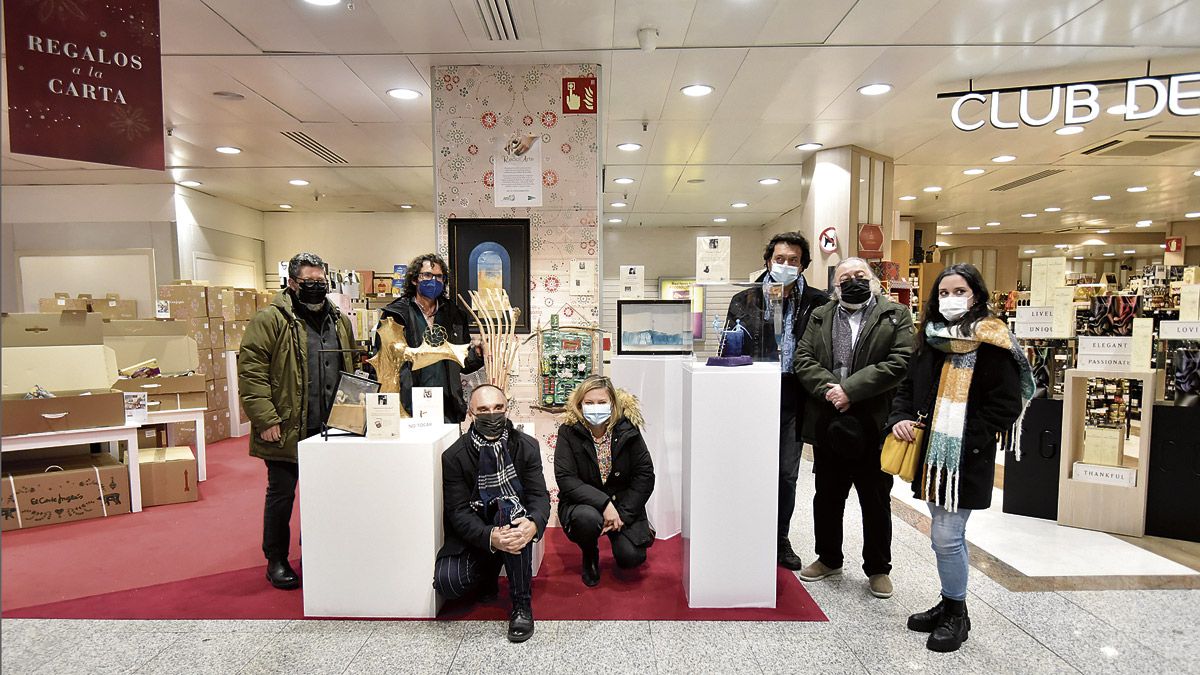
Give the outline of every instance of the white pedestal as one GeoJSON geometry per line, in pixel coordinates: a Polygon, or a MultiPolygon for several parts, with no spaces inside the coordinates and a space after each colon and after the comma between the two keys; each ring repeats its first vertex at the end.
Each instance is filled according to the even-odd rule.
{"type": "Polygon", "coordinates": [[[672,537],[682,532],[682,473],[683,421],[682,390],[684,362],[692,359],[688,356],[613,356],[610,365],[610,376],[616,386],[634,394],[639,400],[645,423],[642,433],[653,460],[655,471],[655,488],[646,505],[648,517],[660,540],[672,537]]]}
{"type": "Polygon", "coordinates": [[[778,363],[760,363],[739,367],[710,367],[690,361],[683,365],[682,399],[683,413],[682,518],[684,588],[690,607],[775,607],[778,491],[780,375],[778,363]]]}
{"type": "Polygon", "coordinates": [[[432,586],[436,554],[443,542],[442,453],[460,436],[455,425],[443,425],[431,430],[412,433],[402,440],[371,440],[361,437],[310,438],[299,443],[300,508],[303,538],[303,591],[305,616],[434,618],[441,603],[432,586]]]}
{"type": "Polygon", "coordinates": [[[230,436],[235,438],[250,435],[250,424],[241,422],[240,412],[241,408],[237,369],[237,351],[227,351],[226,356],[227,372],[226,372],[228,395],[228,408],[230,412],[230,436]]]}

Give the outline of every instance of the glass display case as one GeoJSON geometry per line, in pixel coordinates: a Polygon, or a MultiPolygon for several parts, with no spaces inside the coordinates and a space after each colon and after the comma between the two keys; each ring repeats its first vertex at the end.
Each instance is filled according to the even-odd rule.
{"type": "Polygon", "coordinates": [[[617,300],[617,339],[616,352],[620,355],[646,354],[651,355],[687,355],[693,352],[693,330],[690,300],[617,300]]]}

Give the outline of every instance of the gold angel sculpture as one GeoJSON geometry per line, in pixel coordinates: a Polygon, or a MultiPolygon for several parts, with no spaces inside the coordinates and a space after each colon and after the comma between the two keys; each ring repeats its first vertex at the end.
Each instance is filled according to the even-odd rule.
{"type": "MultiPolygon", "coordinates": [[[[406,341],[404,327],[390,317],[384,317],[377,330],[380,340],[380,351],[368,361],[375,369],[381,392],[400,392],[400,372],[405,364],[411,364],[412,370],[418,370],[443,360],[451,360],[463,367],[470,348],[469,344],[456,345],[448,342],[444,328],[435,324],[426,331],[422,345],[418,347],[410,347],[406,341]]],[[[403,411],[406,417],[408,411],[403,411]]]]}
{"type": "Polygon", "coordinates": [[[507,292],[502,289],[489,288],[470,292],[470,304],[460,295],[459,300],[465,306],[480,329],[486,375],[489,383],[499,388],[507,395],[509,391],[509,375],[516,363],[519,343],[514,333],[520,310],[512,306],[507,292]]]}

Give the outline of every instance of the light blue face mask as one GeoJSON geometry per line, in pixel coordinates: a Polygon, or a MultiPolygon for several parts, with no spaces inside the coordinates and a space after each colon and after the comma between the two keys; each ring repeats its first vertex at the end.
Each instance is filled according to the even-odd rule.
{"type": "Polygon", "coordinates": [[[773,282],[787,285],[796,281],[799,276],[799,267],[782,264],[775,263],[771,265],[770,276],[773,282]]]}
{"type": "Polygon", "coordinates": [[[611,416],[611,403],[604,403],[602,404],[582,404],[583,414],[588,423],[594,426],[598,426],[608,421],[611,416]]]}

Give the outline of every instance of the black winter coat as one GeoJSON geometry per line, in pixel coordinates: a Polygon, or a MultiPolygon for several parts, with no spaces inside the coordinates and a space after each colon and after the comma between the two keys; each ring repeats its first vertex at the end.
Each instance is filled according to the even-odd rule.
{"type": "Polygon", "coordinates": [[[577,504],[586,504],[602,512],[611,500],[624,524],[622,532],[634,545],[644,546],[653,542],[654,532],[646,514],[645,505],[654,488],[655,480],[653,463],[640,431],[627,419],[623,419],[614,426],[612,433],[612,467],[607,481],[602,483],[591,430],[584,423],[562,424],[558,430],[554,461],[555,475],[559,490],[559,512],[561,517],[564,508],[577,504]]]}
{"type": "MultiPolygon", "coordinates": [[[[444,512],[443,517],[444,543],[436,558],[462,554],[469,547],[485,552],[490,551],[490,536],[493,525],[484,521],[482,516],[471,507],[471,503],[480,499],[477,483],[479,456],[468,435],[464,435],[442,454],[442,471],[444,512]]],[[[508,451],[522,486],[521,502],[537,529],[536,541],[543,536],[550,512],[549,498],[542,467],[539,444],[535,439],[517,430],[509,423],[508,451]]]]}
{"type": "MultiPolygon", "coordinates": [[[[980,344],[977,353],[977,360],[968,395],[960,472],[959,509],[987,509],[991,504],[994,481],[998,436],[1010,430],[1022,412],[1020,373],[1018,364],[1007,351],[989,344],[980,344]]],[[[910,364],[907,376],[896,393],[887,425],[889,432],[894,424],[905,419],[916,420],[919,412],[927,416],[931,413],[946,353],[923,344],[910,364]]],[[[926,448],[922,447],[919,474],[912,484],[915,497],[920,498],[926,448]]],[[[923,443],[927,446],[930,435],[927,428],[923,443]]]]}
{"type": "MultiPolygon", "coordinates": [[[[447,369],[448,389],[444,394],[446,419],[452,423],[461,423],[466,417],[467,405],[464,400],[460,375],[473,373],[484,365],[482,357],[476,350],[471,349],[461,370],[456,362],[447,360],[427,367],[433,368],[440,367],[447,369]]],[[[423,345],[423,316],[413,297],[401,297],[381,309],[381,318],[390,317],[404,327],[406,343],[413,348],[423,345]]],[[[468,315],[447,299],[441,298],[433,321],[446,330],[448,341],[454,344],[465,344],[471,341],[468,315]]],[[[407,411],[412,412],[412,388],[415,384],[410,364],[405,364],[400,373],[400,390],[402,403],[407,411]]],[[[380,347],[380,337],[376,334],[372,352],[377,353],[380,347]]]]}

